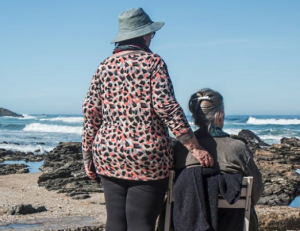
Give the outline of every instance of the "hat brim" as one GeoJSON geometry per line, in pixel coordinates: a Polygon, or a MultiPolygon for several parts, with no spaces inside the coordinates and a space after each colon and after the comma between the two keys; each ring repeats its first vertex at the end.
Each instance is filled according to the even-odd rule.
{"type": "Polygon", "coordinates": [[[141,28],[139,28],[133,31],[127,32],[118,32],[118,33],[115,38],[111,41],[111,43],[115,43],[138,37],[154,32],[160,29],[161,29],[164,24],[164,22],[154,22],[141,28]]]}

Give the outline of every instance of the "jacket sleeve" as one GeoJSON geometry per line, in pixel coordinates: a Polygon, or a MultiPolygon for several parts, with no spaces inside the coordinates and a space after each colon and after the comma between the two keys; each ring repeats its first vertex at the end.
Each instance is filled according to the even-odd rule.
{"type": "Polygon", "coordinates": [[[255,205],[259,200],[262,194],[264,187],[263,181],[262,179],[262,175],[256,165],[253,158],[253,155],[250,149],[246,146],[246,148],[245,152],[247,160],[246,161],[246,174],[249,176],[253,176],[252,198],[252,204],[255,205]]]}
{"type": "Polygon", "coordinates": [[[85,165],[92,159],[92,147],[94,139],[97,133],[102,122],[102,102],[100,94],[100,87],[99,74],[96,74],[99,72],[99,68],[93,77],[90,85],[89,90],[85,99],[82,110],[83,110],[84,120],[82,132],[82,145],[83,159],[85,165]]]}
{"type": "Polygon", "coordinates": [[[152,102],[155,113],[160,117],[179,141],[183,142],[193,137],[194,135],[182,109],[175,97],[172,83],[165,63],[162,59],[158,59],[154,66],[154,70],[152,73],[151,84],[152,98],[152,102]]]}

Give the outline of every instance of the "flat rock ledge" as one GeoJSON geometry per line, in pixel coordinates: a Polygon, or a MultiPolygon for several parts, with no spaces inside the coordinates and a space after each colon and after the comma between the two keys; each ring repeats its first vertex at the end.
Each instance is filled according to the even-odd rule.
{"type": "Polygon", "coordinates": [[[24,164],[0,164],[0,175],[17,174],[27,173],[29,172],[28,165],[24,164]]]}
{"type": "Polygon", "coordinates": [[[300,209],[298,208],[293,208],[285,206],[272,206],[274,207],[257,205],[256,207],[256,211],[258,216],[259,224],[259,230],[262,231],[288,231],[286,230],[293,231],[300,230],[300,209]]]}

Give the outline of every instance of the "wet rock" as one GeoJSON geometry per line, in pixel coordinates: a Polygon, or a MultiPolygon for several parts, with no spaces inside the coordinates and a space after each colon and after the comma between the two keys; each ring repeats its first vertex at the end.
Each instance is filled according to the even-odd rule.
{"type": "Polygon", "coordinates": [[[82,159],[81,144],[80,142],[61,142],[55,149],[48,153],[45,157],[44,163],[41,169],[43,173],[39,178],[38,181],[39,186],[44,187],[49,190],[54,190],[60,193],[64,193],[74,199],[84,199],[89,197],[88,193],[103,192],[101,185],[95,183],[86,176],[82,159]]]}
{"type": "Polygon", "coordinates": [[[44,207],[46,206],[42,206],[35,208],[30,204],[25,205],[23,204],[19,204],[21,205],[16,205],[11,208],[7,211],[7,214],[12,215],[24,215],[29,214],[43,212],[48,210],[44,207]]]}
{"type": "Polygon", "coordinates": [[[1,108],[0,109],[0,116],[4,116],[19,117],[23,117],[23,115],[15,113],[7,109],[1,108]]]}

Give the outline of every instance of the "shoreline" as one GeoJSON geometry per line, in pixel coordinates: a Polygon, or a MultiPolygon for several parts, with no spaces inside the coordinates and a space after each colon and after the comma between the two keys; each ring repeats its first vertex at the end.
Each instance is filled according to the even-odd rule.
{"type": "Polygon", "coordinates": [[[101,224],[105,224],[106,218],[106,211],[104,197],[104,193],[91,193],[90,198],[83,200],[74,200],[62,193],[58,193],[55,191],[49,191],[44,188],[38,186],[38,177],[43,173],[29,173],[25,174],[20,174],[0,175],[0,223],[15,223],[24,220],[33,220],[45,218],[58,218],[78,216],[89,216],[96,219],[101,224]],[[45,206],[48,211],[24,215],[7,215],[5,211],[15,205],[19,205],[20,204],[30,204],[34,207],[45,206]]]}
{"type": "MultiPolygon", "coordinates": [[[[50,230],[79,230],[80,227],[86,227],[82,230],[103,230],[106,220],[106,210],[104,197],[104,193],[90,193],[90,198],[83,200],[74,200],[62,193],[57,193],[57,191],[49,191],[44,188],[38,186],[37,179],[43,173],[29,173],[25,174],[20,174],[0,175],[0,227],[9,224],[17,225],[20,223],[28,225],[32,225],[42,223],[49,227],[57,227],[50,230]],[[34,207],[45,206],[48,211],[24,215],[9,215],[5,214],[5,210],[17,204],[30,204],[34,207]]],[[[277,206],[257,205],[256,209],[259,220],[260,227],[274,227],[274,229],[259,229],[262,230],[289,230],[289,227],[299,224],[300,209],[283,206],[277,206]]],[[[38,230],[39,226],[33,227],[33,230],[38,230]]]]}

